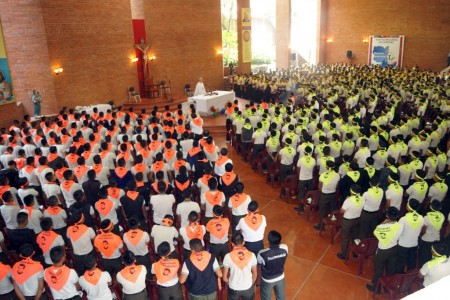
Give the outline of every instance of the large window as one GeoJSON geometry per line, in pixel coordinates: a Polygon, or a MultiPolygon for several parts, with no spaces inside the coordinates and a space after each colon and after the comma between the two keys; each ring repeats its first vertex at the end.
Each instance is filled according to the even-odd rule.
{"type": "Polygon", "coordinates": [[[222,34],[223,60],[224,66],[228,66],[231,61],[236,67],[238,61],[238,46],[237,23],[237,5],[236,0],[221,0],[222,12],[222,34]]]}
{"type": "Polygon", "coordinates": [[[252,21],[252,70],[254,71],[271,69],[274,70],[276,61],[276,43],[275,39],[276,35],[276,0],[251,0],[250,2],[252,21]]]}

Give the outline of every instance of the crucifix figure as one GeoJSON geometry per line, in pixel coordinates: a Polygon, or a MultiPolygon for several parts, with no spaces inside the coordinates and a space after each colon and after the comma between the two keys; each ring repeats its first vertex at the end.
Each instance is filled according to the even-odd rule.
{"type": "Polygon", "coordinates": [[[149,44],[144,43],[144,39],[142,37],[140,40],[140,44],[136,44],[135,47],[135,48],[139,49],[142,53],[144,68],[144,81],[147,82],[147,78],[148,76],[147,71],[148,65],[148,58],[147,51],[149,47],[149,44]]]}

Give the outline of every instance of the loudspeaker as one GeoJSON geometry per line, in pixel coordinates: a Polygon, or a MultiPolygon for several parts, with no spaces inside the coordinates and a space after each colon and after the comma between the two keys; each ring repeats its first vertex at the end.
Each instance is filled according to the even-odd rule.
{"type": "Polygon", "coordinates": [[[353,51],[349,50],[347,52],[347,58],[350,59],[352,58],[352,52],[353,51]]]}
{"type": "Polygon", "coordinates": [[[291,61],[295,61],[296,59],[296,53],[291,53],[291,58],[290,59],[291,61]]]}

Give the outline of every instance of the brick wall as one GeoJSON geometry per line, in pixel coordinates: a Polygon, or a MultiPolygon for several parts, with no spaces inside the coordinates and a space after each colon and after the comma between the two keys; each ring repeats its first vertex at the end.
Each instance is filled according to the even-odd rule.
{"type": "Polygon", "coordinates": [[[325,25],[321,28],[326,30],[322,35],[322,41],[327,38],[333,38],[333,43],[325,43],[325,48],[322,54],[322,62],[341,62],[346,61],[346,50],[353,50],[354,63],[367,63],[368,49],[368,44],[362,42],[363,39],[373,35],[405,35],[405,50],[403,58],[403,66],[409,66],[418,65],[424,68],[430,68],[437,72],[444,69],[447,63],[447,56],[450,49],[450,1],[444,0],[413,1],[407,0],[388,1],[380,0],[364,1],[356,0],[321,0],[326,8],[325,25]]]}
{"type": "Polygon", "coordinates": [[[64,71],[60,76],[53,75],[58,107],[105,103],[111,99],[118,103],[122,103],[127,96],[127,87],[131,86],[138,87],[136,66],[131,62],[131,58],[135,57],[134,49],[130,1],[120,0],[99,1],[85,0],[68,0],[62,1],[42,0],[42,8],[49,51],[51,68],[63,67],[64,71]]]}
{"type": "Polygon", "coordinates": [[[172,87],[172,92],[179,95],[184,92],[184,85],[189,82],[194,89],[199,76],[203,76],[205,82],[211,89],[223,89],[223,70],[222,56],[216,52],[222,48],[221,29],[221,15],[220,0],[153,0],[145,1],[144,5],[147,40],[151,47],[149,53],[157,58],[149,64],[149,71],[155,83],[167,79],[164,75],[171,79],[172,87]]]}
{"type": "Polygon", "coordinates": [[[16,119],[22,120],[22,113],[33,115],[33,104],[31,101],[31,93],[33,89],[40,91],[43,101],[41,107],[43,115],[56,112],[56,104],[55,89],[49,63],[49,54],[40,1],[16,0],[2,0],[0,7],[0,18],[2,26],[10,70],[13,83],[13,90],[17,103],[21,102],[23,106],[17,108],[16,103],[0,106],[0,121],[4,126],[4,123],[9,124],[11,120],[16,119]]]}

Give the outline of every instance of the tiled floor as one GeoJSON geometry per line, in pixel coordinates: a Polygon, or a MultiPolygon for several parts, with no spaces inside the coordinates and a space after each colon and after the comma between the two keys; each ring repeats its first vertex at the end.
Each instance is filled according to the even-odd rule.
{"type": "MultiPolygon", "coordinates": [[[[373,260],[369,259],[364,269],[363,276],[357,276],[357,270],[358,264],[356,260],[351,260],[346,264],[335,256],[340,249],[341,236],[338,236],[334,244],[330,244],[329,232],[325,232],[321,237],[312,227],[318,219],[316,214],[309,223],[303,215],[299,215],[294,210],[295,200],[289,199],[288,203],[283,199],[279,198],[280,185],[276,184],[273,188],[265,182],[265,176],[254,172],[236,153],[231,150],[231,146],[225,142],[224,136],[214,136],[215,142],[220,147],[227,146],[231,153],[230,156],[233,160],[236,172],[240,177],[245,186],[245,192],[249,194],[251,198],[259,202],[261,213],[266,216],[268,226],[266,233],[273,229],[279,231],[283,237],[283,242],[289,246],[289,255],[286,266],[287,294],[287,299],[324,299],[328,300],[337,299],[359,300],[372,298],[372,294],[367,291],[365,286],[369,281],[373,272],[373,260]]],[[[225,118],[221,116],[216,118],[209,117],[205,118],[205,125],[212,125],[225,124],[225,118]]],[[[375,298],[379,299],[389,299],[382,295],[375,298]]]]}

